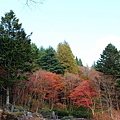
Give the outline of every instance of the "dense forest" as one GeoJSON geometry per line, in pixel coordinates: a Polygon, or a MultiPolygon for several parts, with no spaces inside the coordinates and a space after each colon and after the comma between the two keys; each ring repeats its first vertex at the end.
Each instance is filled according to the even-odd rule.
{"type": "Polygon", "coordinates": [[[11,104],[18,109],[23,108],[28,111],[40,113],[45,112],[49,115],[49,112],[54,110],[58,116],[69,116],[91,118],[100,118],[103,120],[115,120],[116,115],[117,116],[120,109],[120,56],[120,52],[111,42],[106,46],[98,61],[97,61],[90,67],[83,66],[81,59],[74,56],[70,47],[69,42],[65,41],[58,43],[57,50],[56,50],[51,46],[45,49],[42,45],[39,49],[36,44],[32,43],[30,38],[32,34],[27,35],[24,29],[13,11],[12,10],[4,15],[6,16],[1,17],[0,28],[0,108],[3,109],[7,104],[11,104]]]}

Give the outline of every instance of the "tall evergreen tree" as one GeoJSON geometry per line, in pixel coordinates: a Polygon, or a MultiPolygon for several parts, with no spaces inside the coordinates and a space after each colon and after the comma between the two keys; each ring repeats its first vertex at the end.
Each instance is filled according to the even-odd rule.
{"type": "Polygon", "coordinates": [[[42,56],[45,55],[46,51],[46,50],[42,45],[39,49],[38,53],[37,64],[40,65],[42,56]]]}
{"type": "Polygon", "coordinates": [[[79,60],[76,56],[76,59],[75,59],[78,66],[83,66],[82,61],[80,58],[79,60]]]}
{"type": "Polygon", "coordinates": [[[117,108],[119,111],[119,101],[118,103],[120,96],[118,93],[120,92],[120,64],[120,56],[119,52],[115,46],[110,43],[110,44],[107,45],[105,49],[101,55],[101,57],[97,62],[95,66],[95,68],[96,70],[101,72],[103,73],[101,77],[100,78],[100,84],[101,92],[102,90],[104,94],[105,93],[104,99],[105,98],[107,98],[107,101],[109,105],[107,106],[112,110],[113,108],[117,108]]]}
{"type": "Polygon", "coordinates": [[[43,54],[40,60],[40,66],[41,68],[54,73],[59,74],[64,74],[64,72],[63,68],[60,63],[57,57],[56,56],[55,51],[52,47],[48,47],[50,48],[46,49],[45,54],[43,54]]]}
{"type": "Polygon", "coordinates": [[[57,56],[60,62],[64,69],[65,73],[68,73],[66,72],[77,74],[78,73],[78,69],[77,64],[74,58],[74,56],[69,45],[65,40],[64,43],[59,43],[58,46],[57,52],[57,56]]]}
{"type": "Polygon", "coordinates": [[[79,62],[77,57],[77,55],[75,59],[77,64],[78,66],[79,64],[79,62]]]}
{"type": "Polygon", "coordinates": [[[82,60],[80,58],[79,61],[79,66],[83,66],[82,60]]]}
{"type": "Polygon", "coordinates": [[[0,70],[4,70],[6,75],[4,76],[6,77],[1,76],[0,79],[1,83],[6,87],[7,91],[7,98],[6,103],[9,103],[9,88],[12,89],[12,85],[17,81],[15,80],[25,79],[26,77],[20,75],[23,73],[27,71],[31,71],[32,66],[31,65],[31,48],[30,44],[31,40],[30,40],[29,36],[27,36],[23,28],[22,29],[22,24],[19,24],[19,19],[17,19],[15,14],[12,10],[4,15],[6,16],[1,18],[0,27],[0,70]]]}
{"type": "Polygon", "coordinates": [[[37,62],[39,52],[39,50],[36,45],[37,44],[32,43],[31,46],[31,52],[33,56],[33,60],[36,64],[37,62]]]}
{"type": "Polygon", "coordinates": [[[39,56],[40,56],[39,52],[39,48],[37,48],[36,44],[32,43],[31,45],[31,49],[32,59],[33,63],[32,63],[34,67],[34,69],[32,71],[34,72],[38,70],[39,68],[40,70],[40,67],[38,63],[38,62],[40,58],[39,56]]]}
{"type": "Polygon", "coordinates": [[[110,43],[110,44],[107,45],[105,49],[101,55],[101,57],[97,62],[95,68],[97,70],[105,74],[106,75],[120,76],[120,56],[119,52],[115,46],[110,43]]]}

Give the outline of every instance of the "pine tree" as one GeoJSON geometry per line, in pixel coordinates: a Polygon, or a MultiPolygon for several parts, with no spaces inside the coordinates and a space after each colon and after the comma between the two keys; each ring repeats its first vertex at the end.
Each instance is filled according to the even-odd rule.
{"type": "Polygon", "coordinates": [[[22,24],[17,23],[20,21],[16,18],[16,17],[15,13],[12,11],[9,12],[4,15],[6,16],[1,18],[0,27],[0,70],[4,70],[5,72],[5,77],[0,77],[1,84],[7,87],[7,100],[6,102],[9,103],[9,90],[8,88],[11,88],[13,84],[14,83],[18,80],[22,79],[26,79],[26,78],[22,73],[26,72],[31,71],[32,66],[31,63],[32,62],[31,57],[31,48],[30,44],[31,40],[30,39],[26,34],[23,28],[22,29],[22,24]]]}
{"type": "Polygon", "coordinates": [[[119,101],[118,103],[119,99],[118,98],[120,97],[119,94],[120,90],[119,92],[120,81],[119,83],[120,73],[120,56],[119,52],[115,46],[110,43],[110,44],[107,45],[105,49],[101,55],[101,57],[97,62],[95,66],[95,69],[98,71],[102,72],[104,74],[101,74],[99,83],[100,87],[100,91],[102,92],[104,97],[109,105],[108,104],[108,109],[112,110],[113,108],[117,108],[119,111],[119,101]]]}
{"type": "Polygon", "coordinates": [[[40,67],[41,61],[41,59],[44,54],[45,56],[46,50],[42,45],[39,49],[38,54],[37,63],[40,67]]]}
{"type": "Polygon", "coordinates": [[[65,40],[64,43],[59,43],[58,46],[57,52],[57,56],[60,62],[64,69],[65,73],[68,73],[66,72],[77,74],[78,73],[78,69],[77,64],[74,58],[74,56],[69,45],[65,40]]]}
{"type": "Polygon", "coordinates": [[[120,76],[120,55],[116,47],[110,43],[110,44],[107,45],[105,49],[101,55],[101,57],[97,62],[95,68],[96,70],[101,72],[105,74],[106,75],[120,76]]]}
{"type": "Polygon", "coordinates": [[[32,43],[31,46],[31,52],[33,56],[34,57],[32,57],[34,62],[37,63],[38,56],[39,52],[39,50],[36,45],[37,44],[32,43]]]}
{"type": "Polygon", "coordinates": [[[75,59],[78,66],[83,66],[82,61],[81,59],[78,60],[77,56],[76,59],[75,59]]]}
{"type": "Polygon", "coordinates": [[[82,66],[83,66],[82,61],[80,58],[78,62],[79,64],[77,65],[82,66]]]}
{"type": "Polygon", "coordinates": [[[32,63],[34,67],[34,69],[32,71],[34,72],[40,69],[39,63],[38,62],[40,58],[39,48],[37,48],[36,44],[32,43],[31,45],[31,49],[32,59],[33,63],[32,63]]]}
{"type": "Polygon", "coordinates": [[[77,56],[76,59],[75,59],[78,66],[79,66],[79,62],[77,56]]]}
{"type": "Polygon", "coordinates": [[[40,62],[40,67],[45,70],[58,74],[64,74],[64,72],[63,68],[60,63],[57,57],[56,58],[55,50],[51,47],[49,47],[49,48],[45,50],[45,52],[42,56],[39,62],[40,62]]]}

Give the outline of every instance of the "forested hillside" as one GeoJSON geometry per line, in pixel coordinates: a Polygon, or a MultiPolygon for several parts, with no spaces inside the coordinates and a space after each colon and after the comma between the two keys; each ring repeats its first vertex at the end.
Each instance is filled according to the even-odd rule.
{"type": "MultiPolygon", "coordinates": [[[[83,66],[81,58],[74,56],[69,44],[67,41],[63,41],[56,46],[57,50],[55,50],[52,46],[48,46],[48,48],[44,48],[42,45],[39,49],[36,44],[31,42],[30,38],[32,34],[27,35],[24,28],[22,28],[22,23],[19,23],[19,19],[18,19],[15,14],[12,10],[4,15],[6,16],[1,17],[0,28],[0,108],[4,109],[6,105],[11,104],[18,109],[22,108],[28,111],[40,113],[44,113],[49,114],[49,112],[54,110],[58,116],[69,116],[89,118],[93,118],[98,119],[98,117],[104,120],[111,119],[115,120],[116,115],[118,115],[116,111],[120,111],[120,51],[111,43],[108,44],[103,51],[99,60],[95,62],[93,66],[89,67],[83,66]]],[[[87,58],[91,57],[89,54],[87,58]]]]}

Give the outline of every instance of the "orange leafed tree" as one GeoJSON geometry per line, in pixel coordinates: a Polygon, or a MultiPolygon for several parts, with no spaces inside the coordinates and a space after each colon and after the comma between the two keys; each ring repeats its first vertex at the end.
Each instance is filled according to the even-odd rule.
{"type": "Polygon", "coordinates": [[[42,106],[46,101],[51,109],[52,109],[55,102],[58,101],[58,96],[59,90],[61,90],[63,86],[62,81],[62,76],[60,75],[58,75],[54,73],[49,72],[42,70],[40,70],[38,71],[31,76],[31,80],[30,81],[32,85],[32,86],[29,87],[29,89],[32,93],[33,94],[36,96],[37,101],[38,101],[40,106],[42,106]]]}
{"type": "Polygon", "coordinates": [[[83,106],[87,107],[91,109],[94,115],[93,106],[91,105],[95,104],[93,102],[94,99],[98,94],[93,87],[92,88],[91,81],[89,80],[85,80],[81,82],[78,87],[77,87],[73,90],[69,96],[73,102],[75,106],[76,105],[79,106],[83,106]]]}

